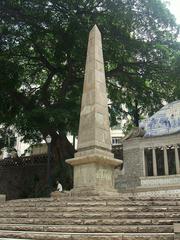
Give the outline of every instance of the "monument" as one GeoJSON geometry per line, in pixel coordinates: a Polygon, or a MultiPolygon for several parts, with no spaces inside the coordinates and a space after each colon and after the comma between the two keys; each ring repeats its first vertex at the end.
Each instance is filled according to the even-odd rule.
{"type": "Polygon", "coordinates": [[[77,193],[95,194],[115,192],[114,185],[114,167],[119,165],[123,162],[120,160],[114,159],[114,156],[111,152],[111,143],[108,108],[108,102],[106,88],[104,66],[102,46],[101,34],[96,24],[90,32],[88,44],[86,64],[84,82],[83,93],[81,105],[80,122],[79,126],[78,143],[77,153],[75,154],[75,158],[66,160],[67,163],[71,164],[74,168],[74,187],[72,192],[77,193]]]}

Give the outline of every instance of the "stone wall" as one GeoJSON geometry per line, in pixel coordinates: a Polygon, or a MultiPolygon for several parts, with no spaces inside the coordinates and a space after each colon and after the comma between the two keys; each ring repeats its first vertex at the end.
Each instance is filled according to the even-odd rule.
{"type": "Polygon", "coordinates": [[[115,187],[121,190],[130,189],[128,188],[134,189],[138,186],[140,186],[140,176],[144,176],[143,173],[144,166],[143,165],[143,151],[140,147],[140,143],[138,137],[136,140],[132,139],[134,140],[131,139],[123,143],[123,169],[117,176],[115,180],[115,187]]]}
{"type": "Polygon", "coordinates": [[[46,164],[47,160],[47,156],[41,155],[43,156],[38,156],[30,158],[30,157],[26,158],[10,159],[5,159],[0,161],[0,194],[6,194],[6,198],[7,200],[12,199],[24,198],[29,197],[36,197],[43,195],[45,190],[46,182],[47,169],[46,164]]]}
{"type": "Polygon", "coordinates": [[[174,226],[174,234],[175,232],[174,240],[179,240],[180,238],[180,223],[175,223],[174,226]]]}
{"type": "MultiPolygon", "coordinates": [[[[117,189],[122,190],[126,190],[130,189],[135,191],[138,186],[143,186],[143,183],[148,185],[148,181],[153,181],[153,177],[147,176],[147,162],[145,161],[145,157],[144,150],[148,148],[152,148],[154,149],[158,147],[165,148],[172,145],[180,145],[180,132],[175,134],[170,135],[155,137],[137,137],[128,139],[123,142],[123,169],[116,174],[115,184],[117,189]]],[[[177,176],[180,170],[176,172],[176,176],[170,176],[171,172],[165,176],[159,177],[157,170],[157,178],[154,180],[160,179],[159,181],[163,181],[164,185],[173,185],[180,184],[179,176],[177,176]]],[[[178,150],[176,155],[180,155],[180,151],[178,150]]],[[[172,158],[167,160],[172,161],[172,158]]],[[[168,165],[170,166],[171,161],[168,165]]]]}
{"type": "Polygon", "coordinates": [[[176,174],[178,175],[162,176],[156,176],[144,177],[140,177],[141,185],[143,187],[159,187],[167,185],[166,186],[178,185],[179,184],[180,186],[180,174],[176,174]]]}

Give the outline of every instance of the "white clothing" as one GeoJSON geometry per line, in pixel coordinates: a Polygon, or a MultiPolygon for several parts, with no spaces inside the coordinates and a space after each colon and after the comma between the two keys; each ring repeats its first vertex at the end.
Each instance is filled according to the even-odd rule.
{"type": "Polygon", "coordinates": [[[62,185],[59,183],[58,182],[57,189],[59,192],[62,192],[63,188],[62,190],[62,185]]]}

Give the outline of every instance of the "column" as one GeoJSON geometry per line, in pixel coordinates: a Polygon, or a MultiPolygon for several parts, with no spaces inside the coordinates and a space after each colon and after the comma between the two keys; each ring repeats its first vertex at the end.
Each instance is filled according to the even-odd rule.
{"type": "Polygon", "coordinates": [[[75,155],[75,158],[66,160],[66,162],[73,166],[74,174],[73,178],[74,180],[74,187],[71,193],[75,195],[98,195],[107,193],[107,195],[118,193],[114,187],[114,168],[123,162],[114,158],[114,154],[111,153],[111,141],[109,120],[108,103],[104,68],[104,64],[102,48],[101,33],[95,24],[89,35],[88,47],[87,54],[82,98],[78,138],[78,144],[77,151],[75,155]]]}
{"type": "Polygon", "coordinates": [[[145,153],[145,147],[143,150],[143,175],[144,177],[148,175],[147,172],[147,161],[145,153]]]}
{"type": "Polygon", "coordinates": [[[178,147],[179,146],[175,145],[175,156],[176,170],[176,174],[180,174],[180,163],[179,160],[180,162],[179,158],[178,147]]]}
{"type": "Polygon", "coordinates": [[[166,146],[163,147],[164,159],[164,165],[165,175],[169,175],[169,170],[168,161],[167,148],[166,146]]]}
{"type": "Polygon", "coordinates": [[[156,156],[156,152],[154,147],[152,148],[153,156],[153,176],[157,176],[157,167],[156,156]]]}

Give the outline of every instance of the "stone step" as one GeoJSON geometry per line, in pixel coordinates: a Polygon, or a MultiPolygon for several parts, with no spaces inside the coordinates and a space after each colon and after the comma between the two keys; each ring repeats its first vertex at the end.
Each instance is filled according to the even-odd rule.
{"type": "Polygon", "coordinates": [[[175,212],[180,212],[180,206],[127,206],[129,207],[121,206],[123,207],[115,206],[84,206],[78,207],[66,206],[56,207],[58,206],[44,207],[23,207],[19,206],[21,207],[6,207],[2,208],[1,206],[0,211],[1,213],[6,212],[53,212],[63,212],[61,213],[70,212],[75,212],[79,213],[84,212],[175,212]]]}
{"type": "Polygon", "coordinates": [[[23,224],[0,224],[0,231],[2,230],[17,231],[25,231],[46,232],[63,232],[70,233],[68,232],[83,233],[133,233],[172,233],[174,230],[173,225],[113,225],[115,226],[109,225],[58,225],[43,225],[23,224]]]}
{"type": "Polygon", "coordinates": [[[144,198],[146,199],[132,198],[88,197],[74,198],[64,197],[57,200],[52,198],[16,200],[6,202],[0,205],[0,240],[9,238],[20,239],[36,239],[51,240],[66,239],[71,240],[75,239],[82,240],[99,239],[130,240],[174,240],[174,232],[173,224],[180,222],[180,199],[172,198],[144,198]]]}
{"type": "Polygon", "coordinates": [[[91,201],[89,200],[85,201],[84,199],[83,201],[77,200],[71,200],[61,199],[58,201],[53,201],[52,199],[49,201],[29,201],[29,202],[24,200],[20,201],[8,201],[2,204],[0,204],[0,208],[9,207],[25,207],[23,206],[30,207],[38,207],[63,206],[119,206],[117,207],[126,206],[180,206],[180,199],[178,202],[177,200],[173,201],[168,201],[156,200],[152,201],[152,200],[147,201],[143,201],[137,200],[139,201],[133,201],[129,200],[123,201],[121,199],[117,199],[113,200],[112,199],[100,200],[96,201],[96,200],[91,201]]]}
{"type": "Polygon", "coordinates": [[[146,233],[131,233],[133,234],[127,233],[117,233],[95,234],[87,233],[89,234],[84,233],[79,234],[71,233],[56,233],[48,232],[44,233],[36,232],[30,232],[18,231],[20,232],[12,231],[0,231],[0,238],[4,238],[23,239],[29,240],[27,239],[40,240],[174,240],[174,234],[170,233],[150,233],[152,234],[146,233]]]}
{"type": "Polygon", "coordinates": [[[131,218],[135,219],[140,218],[149,218],[153,219],[160,218],[180,218],[180,212],[145,212],[129,213],[131,212],[124,213],[126,212],[122,213],[115,212],[110,215],[111,218],[131,218]]]}
{"type": "Polygon", "coordinates": [[[117,211],[111,212],[91,212],[87,211],[83,212],[60,212],[62,211],[56,212],[40,212],[36,211],[38,212],[0,212],[0,218],[58,218],[63,219],[61,218],[86,219],[84,218],[94,219],[98,218],[102,219],[106,218],[113,219],[120,219],[124,218],[131,219],[137,219],[148,218],[146,219],[166,218],[170,219],[175,218],[179,218],[180,220],[180,212],[136,212],[115,212],[117,211]]]}
{"type": "Polygon", "coordinates": [[[79,219],[67,218],[0,218],[0,223],[3,224],[28,224],[51,225],[69,225],[67,224],[74,225],[72,224],[78,225],[93,225],[97,224],[98,225],[152,225],[172,225],[175,223],[180,223],[180,218],[168,219],[169,218],[145,219],[125,219],[127,218],[119,219],[107,219],[109,218],[103,219],[99,218],[95,219],[90,218],[79,219]]]}
{"type": "MultiPolygon", "coordinates": [[[[15,240],[15,238],[6,238],[2,237],[4,238],[0,238],[0,240],[15,240]]],[[[30,239],[26,239],[28,238],[24,239],[20,239],[23,240],[32,240],[30,239]]]]}
{"type": "MultiPolygon", "coordinates": [[[[180,197],[176,196],[171,196],[173,197],[167,196],[169,197],[163,196],[155,196],[157,197],[143,196],[140,197],[136,196],[125,196],[124,194],[120,194],[115,196],[106,196],[108,195],[100,196],[69,196],[62,194],[61,195],[57,200],[62,199],[66,201],[70,200],[74,201],[78,200],[79,201],[97,201],[108,200],[112,200],[131,201],[157,201],[175,201],[179,200],[180,202],[180,197]]],[[[23,199],[9,200],[12,202],[47,202],[54,201],[54,198],[52,197],[48,197],[50,198],[33,198],[23,199]]]]}

